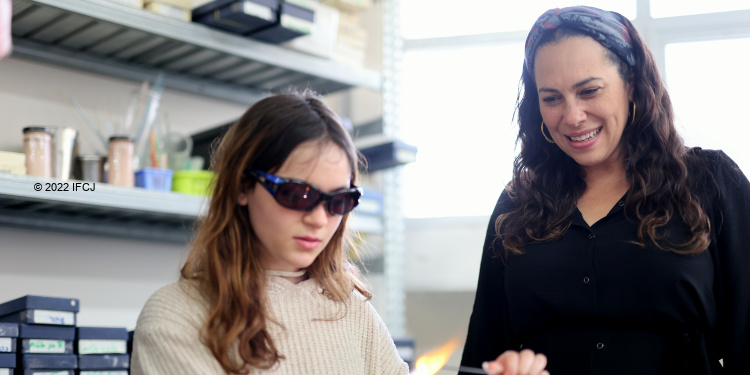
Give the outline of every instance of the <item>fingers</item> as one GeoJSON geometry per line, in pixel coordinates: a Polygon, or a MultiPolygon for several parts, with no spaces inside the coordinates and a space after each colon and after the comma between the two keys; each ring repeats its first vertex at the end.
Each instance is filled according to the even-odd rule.
{"type": "Polygon", "coordinates": [[[547,363],[547,359],[545,355],[539,353],[534,355],[532,366],[530,368],[528,374],[532,374],[549,375],[549,372],[545,370],[547,363]]]}
{"type": "Polygon", "coordinates": [[[488,373],[489,374],[502,374],[503,372],[503,367],[499,364],[497,360],[493,361],[489,361],[482,364],[482,369],[488,373]]]}
{"type": "Polygon", "coordinates": [[[527,348],[520,352],[512,351],[507,351],[500,355],[495,361],[487,362],[483,365],[483,369],[490,374],[515,375],[549,375],[549,372],[545,370],[547,363],[546,355],[541,354],[537,354],[527,348]]]}

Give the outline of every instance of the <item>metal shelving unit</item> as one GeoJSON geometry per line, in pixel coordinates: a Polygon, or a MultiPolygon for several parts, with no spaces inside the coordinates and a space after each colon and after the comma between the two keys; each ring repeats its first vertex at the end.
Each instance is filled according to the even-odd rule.
{"type": "MultiPolygon", "coordinates": [[[[292,87],[313,89],[322,95],[354,87],[361,87],[378,91],[382,88],[380,74],[370,70],[354,67],[210,28],[204,25],[171,19],[142,9],[132,8],[105,0],[13,0],[12,30],[15,56],[46,62],[79,70],[139,81],[150,80],[159,72],[164,73],[165,87],[244,104],[253,103],[269,92],[282,91],[292,87]]],[[[183,243],[189,238],[194,220],[200,213],[205,199],[187,195],[121,188],[97,182],[95,191],[35,191],[34,184],[46,184],[61,181],[25,176],[0,174],[0,225],[34,228],[57,231],[183,243]]]]}
{"type": "Polygon", "coordinates": [[[201,24],[171,19],[143,9],[136,9],[105,0],[13,0],[13,14],[12,29],[14,45],[14,55],[97,73],[140,81],[153,78],[159,71],[164,73],[166,87],[245,104],[255,101],[266,93],[285,90],[290,87],[311,88],[322,94],[326,94],[354,87],[363,87],[378,91],[381,87],[380,73],[369,70],[350,66],[208,27],[201,24]]]}
{"type": "Polygon", "coordinates": [[[40,229],[82,234],[114,236],[126,238],[179,243],[186,243],[190,236],[193,222],[204,210],[205,198],[175,193],[150,191],[138,188],[124,188],[106,184],[72,180],[64,181],[48,178],[0,173],[0,225],[40,229]]]}

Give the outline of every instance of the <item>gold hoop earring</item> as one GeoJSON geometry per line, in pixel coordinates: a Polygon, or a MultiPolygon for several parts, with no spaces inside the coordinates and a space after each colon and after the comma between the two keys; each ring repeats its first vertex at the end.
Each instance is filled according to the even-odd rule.
{"type": "Polygon", "coordinates": [[[555,141],[546,135],[544,131],[544,121],[542,121],[541,126],[541,130],[542,134],[547,142],[552,143],[553,143],[554,145],[555,141]]]}
{"type": "Polygon", "coordinates": [[[634,100],[633,102],[632,117],[631,124],[634,124],[635,120],[636,112],[636,104],[634,100]]]}

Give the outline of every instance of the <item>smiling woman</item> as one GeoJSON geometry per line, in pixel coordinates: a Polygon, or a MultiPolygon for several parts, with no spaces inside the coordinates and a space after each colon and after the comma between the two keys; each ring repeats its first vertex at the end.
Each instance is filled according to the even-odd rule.
{"type": "Polygon", "coordinates": [[[750,304],[750,254],[744,245],[750,241],[750,226],[745,217],[750,210],[750,182],[724,152],[686,147],[675,129],[671,102],[652,54],[630,21],[617,13],[583,6],[548,10],[537,21],[528,35],[518,109],[520,153],[515,162],[513,180],[501,194],[489,223],[475,301],[461,365],[475,367],[494,357],[493,365],[509,369],[502,374],[540,373],[539,367],[527,372],[536,352],[546,356],[551,374],[750,374],[750,304]]]}

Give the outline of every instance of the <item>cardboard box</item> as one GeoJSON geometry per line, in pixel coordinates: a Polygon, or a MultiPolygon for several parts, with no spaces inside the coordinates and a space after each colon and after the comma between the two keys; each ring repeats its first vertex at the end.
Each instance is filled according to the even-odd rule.
{"type": "Polygon", "coordinates": [[[283,44],[288,48],[329,59],[333,56],[336,46],[338,36],[339,22],[339,11],[334,8],[320,4],[314,4],[315,15],[314,20],[310,34],[301,36],[283,44]]]}

